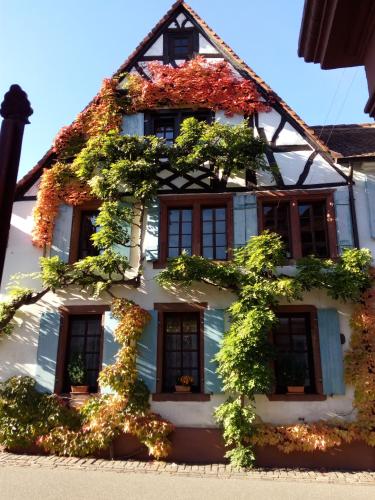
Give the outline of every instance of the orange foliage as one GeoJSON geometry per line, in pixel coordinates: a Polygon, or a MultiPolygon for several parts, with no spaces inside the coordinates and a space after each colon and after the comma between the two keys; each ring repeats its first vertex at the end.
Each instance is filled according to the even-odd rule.
{"type": "Polygon", "coordinates": [[[255,434],[248,438],[249,443],[260,446],[275,446],[281,451],[285,453],[289,453],[297,451],[304,452],[325,451],[330,448],[340,446],[343,442],[348,443],[357,439],[366,439],[366,433],[361,427],[353,423],[341,423],[337,425],[320,422],[308,424],[280,425],[262,424],[257,426],[255,434]]]}
{"type": "Polygon", "coordinates": [[[99,92],[91,102],[77,117],[71,125],[61,128],[54,141],[53,148],[59,157],[68,157],[77,152],[87,139],[107,132],[111,130],[120,130],[122,113],[123,111],[120,100],[117,94],[118,77],[109,79],[104,79],[102,86],[99,92]]]}
{"type": "Polygon", "coordinates": [[[354,405],[357,409],[358,415],[358,421],[365,425],[369,426],[375,431],[375,290],[373,289],[365,294],[363,306],[356,310],[352,318],[351,324],[353,329],[349,350],[346,356],[346,370],[345,368],[346,381],[354,386],[355,390],[354,405]]]}
{"type": "Polygon", "coordinates": [[[131,107],[133,111],[161,106],[187,106],[195,108],[208,108],[214,111],[224,110],[228,116],[237,113],[242,113],[248,116],[256,111],[269,111],[269,105],[262,100],[255,84],[251,81],[235,75],[230,65],[225,61],[214,63],[208,63],[201,55],[194,59],[186,62],[176,68],[157,62],[152,62],[147,65],[152,80],[147,80],[138,75],[132,73],[128,78],[128,90],[132,99],[131,107]]]}
{"type": "Polygon", "coordinates": [[[92,199],[90,192],[89,186],[83,184],[76,180],[73,180],[66,184],[60,183],[58,179],[61,175],[60,168],[61,164],[56,164],[53,168],[44,170],[38,192],[37,203],[34,209],[34,225],[32,235],[32,242],[36,247],[41,248],[52,243],[53,231],[60,204],[63,203],[76,206],[81,204],[86,201],[92,199]]]}

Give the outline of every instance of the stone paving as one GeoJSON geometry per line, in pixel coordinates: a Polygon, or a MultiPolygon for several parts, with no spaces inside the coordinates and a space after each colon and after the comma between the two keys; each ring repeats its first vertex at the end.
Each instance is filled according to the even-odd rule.
{"type": "Polygon", "coordinates": [[[22,467],[83,470],[119,472],[117,473],[164,474],[177,476],[229,478],[296,481],[350,484],[375,484],[375,471],[343,471],[296,469],[260,468],[255,468],[251,470],[240,470],[224,464],[195,465],[170,463],[153,461],[145,462],[130,460],[110,460],[90,458],[77,458],[50,456],[22,455],[5,452],[0,452],[0,467],[22,467]]]}

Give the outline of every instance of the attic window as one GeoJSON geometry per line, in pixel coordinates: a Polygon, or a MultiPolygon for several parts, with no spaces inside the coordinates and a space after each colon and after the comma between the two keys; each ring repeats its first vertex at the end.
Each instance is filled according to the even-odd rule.
{"type": "Polygon", "coordinates": [[[182,60],[191,59],[198,52],[197,41],[197,35],[194,30],[182,30],[177,32],[174,29],[173,32],[166,32],[166,45],[165,49],[167,62],[178,60],[182,60]]]}

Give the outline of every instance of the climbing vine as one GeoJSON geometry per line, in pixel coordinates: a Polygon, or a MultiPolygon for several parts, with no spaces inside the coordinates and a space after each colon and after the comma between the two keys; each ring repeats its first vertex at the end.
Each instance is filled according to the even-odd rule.
{"type": "Polygon", "coordinates": [[[199,56],[194,59],[185,62],[177,67],[168,66],[158,62],[148,63],[147,71],[149,79],[142,78],[139,74],[131,74],[126,83],[126,87],[131,97],[131,109],[135,111],[154,108],[160,106],[174,107],[185,106],[196,108],[206,108],[216,111],[220,110],[225,111],[228,116],[236,113],[250,115],[257,111],[270,111],[269,103],[262,98],[254,83],[235,74],[232,67],[224,60],[213,64],[207,62],[203,56],[199,56]]]}
{"type": "MultiPolygon", "coordinates": [[[[135,137],[120,135],[123,115],[162,106],[203,108],[247,115],[269,110],[269,103],[262,98],[253,83],[235,74],[226,62],[210,64],[200,57],[175,68],[152,63],[148,67],[149,79],[134,74],[105,80],[99,93],[71,125],[62,129],[54,141],[55,164],[43,174],[34,215],[33,243],[40,248],[51,246],[56,218],[61,204],[78,205],[92,198],[101,201],[93,243],[101,253],[70,264],[63,263],[57,256],[41,259],[41,290],[16,287],[9,298],[0,304],[0,334],[11,334],[15,314],[22,306],[35,303],[48,293],[77,286],[95,296],[111,296],[113,314],[119,321],[115,335],[121,347],[114,364],[105,368],[100,375],[100,383],[115,393],[88,400],[76,419],[69,423],[65,413],[45,399],[40,400],[41,407],[47,406],[51,415],[48,426],[38,427],[38,414],[27,437],[38,442],[45,450],[58,454],[85,456],[107,447],[120,432],[128,432],[137,436],[157,459],[166,456],[169,448],[168,435],[172,429],[171,424],[148,411],[148,390],[137,377],[136,364],[137,340],[148,320],[148,314],[135,304],[113,296],[113,285],[139,285],[142,275],[145,212],[158,191],[157,174],[164,158],[180,176],[207,163],[214,187],[223,187],[232,173],[266,170],[276,174],[277,168],[264,162],[264,143],[255,137],[247,121],[232,127],[218,123],[209,125],[190,118],[183,123],[180,135],[171,148],[155,136],[135,137]],[[116,245],[136,247],[139,256],[136,268],[132,270],[128,260],[115,250],[116,245]],[[133,241],[124,221],[139,228],[139,241],[133,241]]],[[[347,360],[347,380],[355,386],[359,425],[329,427],[319,423],[306,426],[260,426],[255,422],[254,395],[268,390],[272,383],[272,374],[267,365],[273,353],[266,336],[276,321],[274,308],[280,300],[298,300],[307,289],[322,288],[334,299],[358,302],[370,283],[368,272],[370,257],[367,251],[347,250],[337,262],[311,258],[302,260],[297,267],[297,276],[291,277],[278,273],[286,255],[280,238],[266,232],[236,252],[233,262],[218,264],[200,257],[182,256],[172,261],[157,279],[162,286],[189,285],[198,280],[235,292],[238,298],[229,309],[232,320],[217,358],[218,371],[231,398],[216,410],[216,419],[223,425],[225,441],[230,448],[228,455],[234,464],[248,466],[253,460],[252,446],[258,444],[274,444],[284,451],[320,449],[361,436],[373,443],[374,354],[372,309],[368,305],[352,319],[355,331],[347,360]]],[[[17,390],[6,393],[9,400],[19,398],[24,389],[15,381],[17,390]]],[[[14,437],[6,435],[7,423],[0,430],[10,443],[14,437]]],[[[27,391],[32,392],[31,383],[27,381],[27,391]]]]}
{"type": "Polygon", "coordinates": [[[356,426],[338,427],[316,424],[309,426],[258,426],[254,405],[255,395],[269,392],[272,385],[272,372],[269,366],[273,355],[272,348],[268,341],[268,334],[277,320],[274,309],[281,299],[289,301],[301,299],[303,292],[315,288],[325,289],[332,298],[343,301],[359,302],[362,294],[371,284],[369,272],[371,256],[368,250],[346,250],[338,261],[306,258],[297,263],[297,274],[292,277],[281,274],[279,269],[285,262],[285,250],[280,236],[265,231],[262,235],[254,237],[242,248],[236,251],[233,261],[226,264],[219,264],[200,258],[184,255],[170,262],[167,269],[158,276],[159,283],[165,287],[176,286],[177,282],[184,286],[191,286],[193,281],[203,281],[219,288],[228,288],[236,292],[238,298],[228,309],[231,320],[229,329],[224,336],[220,350],[216,357],[218,364],[217,372],[222,378],[223,391],[230,394],[230,398],[216,409],[216,420],[223,426],[223,435],[229,450],[227,454],[233,464],[239,466],[250,466],[254,459],[253,444],[272,444],[284,451],[320,449],[326,441],[328,447],[340,440],[350,441],[354,436],[366,438],[366,442],[373,443],[374,419],[366,415],[367,429],[359,420],[356,426]],[[331,439],[323,440],[328,433],[331,439]]]}
{"type": "Polygon", "coordinates": [[[106,449],[121,432],[131,434],[137,437],[141,443],[146,445],[151,455],[158,459],[165,457],[169,454],[170,446],[168,435],[173,431],[173,426],[159,416],[149,411],[149,391],[143,382],[138,379],[136,364],[137,348],[137,341],[150,318],[149,313],[130,301],[122,299],[114,299],[112,303],[112,314],[119,321],[113,335],[120,346],[114,363],[104,368],[99,375],[99,382],[102,388],[110,388],[113,394],[91,399],[81,409],[82,423],[79,429],[74,429],[64,426],[55,427],[48,433],[39,437],[36,442],[45,450],[59,455],[76,456],[85,456],[94,454],[101,450],[106,449]]]}

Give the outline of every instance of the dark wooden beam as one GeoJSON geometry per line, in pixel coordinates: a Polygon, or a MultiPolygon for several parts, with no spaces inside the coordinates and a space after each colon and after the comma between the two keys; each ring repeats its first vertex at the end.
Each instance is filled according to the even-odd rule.
{"type": "Polygon", "coordinates": [[[0,114],[3,118],[0,135],[0,245],[0,281],[1,283],[10,226],[13,203],[16,189],[16,185],[24,130],[24,126],[29,123],[28,118],[33,112],[25,92],[17,85],[12,85],[9,90],[5,95],[0,110],[0,114]]]}

